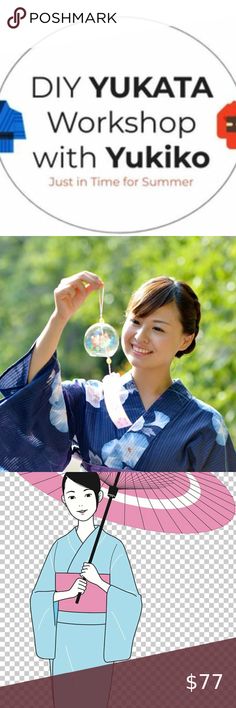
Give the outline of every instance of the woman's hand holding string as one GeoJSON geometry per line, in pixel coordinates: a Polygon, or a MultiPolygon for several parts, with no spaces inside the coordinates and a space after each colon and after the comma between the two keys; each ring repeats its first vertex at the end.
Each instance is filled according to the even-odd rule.
{"type": "Polygon", "coordinates": [[[70,319],[81,306],[91,292],[103,287],[103,281],[95,274],[88,271],[83,271],[67,278],[63,278],[54,292],[55,308],[45,328],[36,341],[31,360],[28,378],[29,383],[50,359],[56,350],[63,331],[67,323],[70,319]]]}
{"type": "Polygon", "coordinates": [[[63,278],[54,292],[55,306],[55,310],[54,312],[55,316],[64,326],[81,306],[90,293],[102,287],[104,282],[95,274],[88,271],[83,271],[67,278],[63,278]]]}

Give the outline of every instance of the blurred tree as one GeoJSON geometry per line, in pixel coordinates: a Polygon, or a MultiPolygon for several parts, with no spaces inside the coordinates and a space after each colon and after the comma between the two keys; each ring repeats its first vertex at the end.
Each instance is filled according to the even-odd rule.
{"type": "MultiPolygon", "coordinates": [[[[236,238],[224,237],[36,237],[28,238],[2,237],[0,243],[0,325],[2,337],[2,345],[0,353],[0,371],[8,366],[29,348],[45,324],[53,308],[53,291],[61,278],[85,269],[97,272],[105,281],[105,319],[121,331],[125,311],[131,292],[146,280],[159,274],[166,274],[187,281],[197,292],[202,305],[202,321],[197,347],[194,353],[174,362],[172,373],[174,377],[180,377],[193,394],[214,406],[224,415],[230,431],[236,438],[236,399],[235,328],[236,288],[235,278],[236,238]]],[[[98,296],[94,293],[66,328],[59,349],[63,377],[101,378],[107,371],[104,359],[89,358],[83,347],[83,338],[86,328],[98,319],[98,296]]],[[[123,372],[128,366],[120,348],[113,360],[113,368],[123,372]]]]}

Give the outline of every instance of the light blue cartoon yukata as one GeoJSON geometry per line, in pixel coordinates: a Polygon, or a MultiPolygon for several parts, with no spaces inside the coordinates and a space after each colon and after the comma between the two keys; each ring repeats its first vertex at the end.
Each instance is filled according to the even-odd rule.
{"type": "MultiPolygon", "coordinates": [[[[107,663],[128,659],[131,654],[133,641],[141,611],[141,598],[138,592],[125,548],[120,540],[103,531],[95,553],[94,563],[100,575],[105,575],[110,586],[107,593],[99,589],[104,597],[97,602],[93,602],[84,612],[82,601],[92,584],[88,583],[80,604],[76,605],[75,598],[69,599],[69,607],[67,601],[53,602],[58,578],[67,578],[67,587],[72,587],[76,574],[80,573],[84,562],[88,561],[99,528],[97,525],[94,530],[84,542],[79,539],[76,528],[55,542],[46,559],[31,597],[31,610],[36,650],[38,657],[50,659],[51,673],[55,675],[103,665],[107,663]]],[[[92,585],[93,592],[96,586],[92,585]]]]}

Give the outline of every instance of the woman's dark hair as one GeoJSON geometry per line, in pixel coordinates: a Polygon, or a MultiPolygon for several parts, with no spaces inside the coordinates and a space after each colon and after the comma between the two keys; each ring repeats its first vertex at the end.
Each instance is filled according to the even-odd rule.
{"type": "Polygon", "coordinates": [[[195,334],[194,338],[190,345],[183,351],[178,351],[175,356],[179,358],[185,354],[191,352],[195,347],[195,342],[199,329],[201,314],[200,304],[197,296],[190,286],[182,281],[177,281],[169,277],[161,276],[152,279],[144,283],[137,291],[133,293],[129,302],[126,314],[134,313],[137,317],[144,317],[152,313],[155,309],[159,308],[168,303],[175,302],[179,312],[180,320],[185,334],[195,334]]]}
{"type": "Polygon", "coordinates": [[[95,472],[90,472],[83,471],[77,472],[72,473],[68,472],[64,475],[62,483],[62,491],[64,495],[66,479],[70,479],[74,482],[86,488],[90,489],[94,491],[96,498],[97,506],[99,502],[99,494],[101,487],[99,475],[95,472]]]}

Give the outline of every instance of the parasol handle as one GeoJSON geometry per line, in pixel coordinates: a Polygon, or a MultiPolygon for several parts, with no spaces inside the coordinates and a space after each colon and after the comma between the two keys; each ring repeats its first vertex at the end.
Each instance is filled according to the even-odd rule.
{"type": "MultiPolygon", "coordinates": [[[[110,486],[108,492],[109,499],[99,528],[93,548],[90,555],[88,563],[92,563],[101,534],[112,502],[112,500],[116,497],[118,490],[117,484],[121,473],[121,471],[119,471],[116,476],[115,483],[115,484],[110,486]]],[[[75,602],[77,604],[79,603],[82,593],[80,592],[77,596],[75,602]]]]}
{"type": "Polygon", "coordinates": [[[82,595],[81,591],[80,594],[79,592],[76,598],[75,603],[78,604],[82,595]]]}

